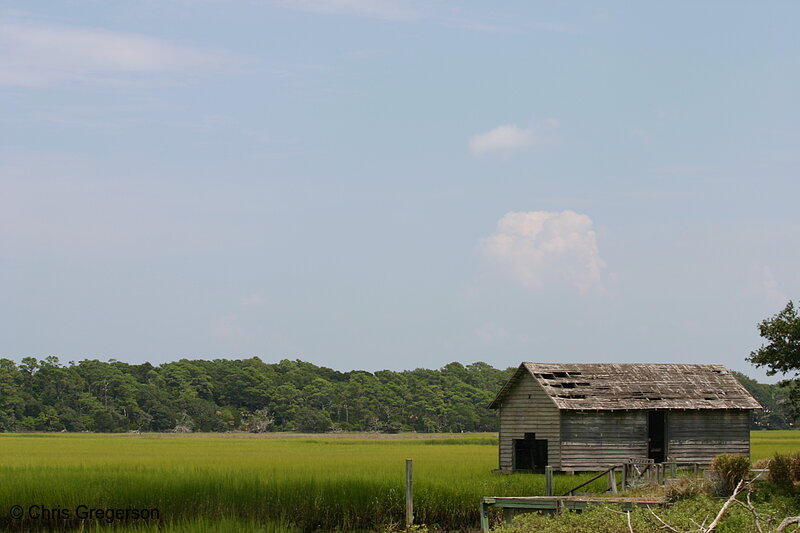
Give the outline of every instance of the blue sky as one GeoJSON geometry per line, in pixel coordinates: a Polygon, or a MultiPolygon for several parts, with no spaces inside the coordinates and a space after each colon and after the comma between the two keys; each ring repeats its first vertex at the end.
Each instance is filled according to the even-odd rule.
{"type": "Polygon", "coordinates": [[[527,361],[717,363],[764,378],[743,359],[760,344],[755,323],[783,308],[800,290],[800,213],[797,208],[800,134],[800,45],[794,28],[800,9],[796,3],[518,2],[402,2],[391,0],[152,0],[144,2],[57,0],[45,3],[6,1],[0,6],[0,355],[13,358],[56,355],[64,361],[92,358],[159,363],[175,359],[259,356],[268,361],[298,358],[338,369],[407,369],[481,360],[502,367],[527,361]]]}

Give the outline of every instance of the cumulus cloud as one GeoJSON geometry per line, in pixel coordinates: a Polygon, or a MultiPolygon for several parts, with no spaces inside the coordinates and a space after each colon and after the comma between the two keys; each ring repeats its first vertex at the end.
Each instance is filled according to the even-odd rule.
{"type": "Polygon", "coordinates": [[[474,155],[479,156],[491,153],[507,153],[543,143],[547,139],[548,131],[558,127],[560,123],[555,119],[547,119],[536,127],[521,128],[514,124],[510,124],[498,126],[484,133],[473,136],[469,143],[470,150],[474,155]]]}
{"type": "Polygon", "coordinates": [[[497,265],[523,287],[536,290],[555,285],[572,285],[582,293],[606,293],[602,278],[605,263],[600,255],[592,220],[586,215],[569,210],[559,212],[540,211],[526,212],[510,212],[498,221],[496,231],[482,242],[482,250],[485,256],[497,265]]]}
{"type": "Polygon", "coordinates": [[[220,69],[237,61],[233,55],[225,52],[203,50],[140,34],[110,31],[103,29],[70,26],[17,19],[7,19],[0,22],[0,81],[0,86],[42,87],[63,82],[118,82],[131,76],[171,73],[186,74],[220,69]]]}

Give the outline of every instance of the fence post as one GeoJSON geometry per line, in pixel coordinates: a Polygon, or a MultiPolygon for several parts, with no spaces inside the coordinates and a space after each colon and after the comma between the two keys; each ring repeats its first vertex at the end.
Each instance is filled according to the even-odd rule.
{"type": "Polygon", "coordinates": [[[483,533],[488,533],[489,531],[488,508],[489,506],[482,497],[480,505],[480,514],[481,528],[483,533]]]}
{"type": "Polygon", "coordinates": [[[413,524],[413,494],[412,471],[412,459],[406,459],[406,514],[405,518],[406,528],[410,529],[413,524]]]}
{"type": "Polygon", "coordinates": [[[545,490],[545,496],[553,496],[553,468],[550,466],[545,466],[546,485],[545,490]]]}
{"type": "Polygon", "coordinates": [[[677,463],[675,462],[671,462],[670,465],[670,477],[674,478],[677,477],[677,463]]]}
{"type": "Polygon", "coordinates": [[[622,474],[621,483],[622,487],[621,487],[623,492],[626,490],[628,474],[628,469],[629,465],[630,464],[626,463],[622,465],[622,474]]]}
{"type": "Polygon", "coordinates": [[[616,494],[618,492],[617,488],[616,475],[615,477],[616,467],[612,466],[608,471],[608,486],[612,494],[616,494]]]}

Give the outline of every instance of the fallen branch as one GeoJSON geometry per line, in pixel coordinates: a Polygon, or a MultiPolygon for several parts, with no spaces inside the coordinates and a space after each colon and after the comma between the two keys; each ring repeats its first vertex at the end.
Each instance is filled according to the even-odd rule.
{"type": "Polygon", "coordinates": [[[788,517],[783,520],[776,530],[776,533],[781,533],[784,529],[790,525],[795,524],[800,524],[800,516],[796,516],[794,517],[788,517]]]}
{"type": "Polygon", "coordinates": [[[663,528],[669,529],[671,531],[675,533],[682,533],[682,532],[669,525],[656,514],[649,505],[647,507],[651,514],[662,524],[663,524],[663,528]]]}
{"type": "Polygon", "coordinates": [[[760,515],[752,504],[750,497],[750,492],[748,491],[746,495],[747,503],[737,500],[734,502],[739,504],[752,513],[755,520],[755,524],[757,529],[759,533],[764,533],[760,522],[764,521],[768,526],[772,519],[765,518],[760,515]]]}
{"type": "Polygon", "coordinates": [[[618,514],[623,515],[628,514],[629,512],[627,513],[623,511],[619,511],[614,509],[610,507],[605,505],[601,505],[605,510],[618,514]]]}
{"type": "Polygon", "coordinates": [[[722,507],[714,520],[705,531],[704,533],[711,533],[715,529],[725,512],[736,499],[737,495],[741,491],[744,481],[745,480],[740,480],[729,499],[725,503],[722,507]]]}
{"type": "MultiPolygon", "coordinates": [[[[785,518],[775,530],[771,529],[771,525],[778,519],[766,515],[762,515],[757,511],[750,498],[750,484],[741,479],[728,499],[722,506],[714,519],[708,527],[704,527],[707,519],[703,521],[703,524],[699,524],[691,518],[688,519],[697,527],[697,533],[712,533],[719,524],[724,515],[731,505],[735,503],[741,505],[752,513],[758,533],[764,533],[764,525],[772,533],[795,533],[800,532],[800,516],[789,517],[785,518]],[[737,497],[742,491],[746,492],[747,502],[739,501],[737,497]],[[786,529],[792,525],[797,526],[790,531],[786,529]]],[[[654,512],[648,504],[647,508],[660,524],[659,529],[665,529],[675,533],[685,533],[680,531],[666,522],[654,512]]],[[[630,533],[634,533],[630,518],[630,514],[628,511],[628,525],[630,533]]]]}

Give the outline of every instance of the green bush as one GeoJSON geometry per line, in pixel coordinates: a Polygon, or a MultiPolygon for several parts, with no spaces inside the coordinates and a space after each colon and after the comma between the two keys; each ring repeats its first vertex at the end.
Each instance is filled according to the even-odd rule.
{"type": "Polygon", "coordinates": [[[791,460],[789,455],[784,455],[776,453],[769,463],[769,478],[770,482],[783,489],[789,488],[792,484],[791,469],[791,460]]]}
{"type": "MultiPolygon", "coordinates": [[[[671,530],[664,526],[664,521],[677,531],[697,531],[697,524],[705,522],[707,525],[716,515],[725,500],[701,496],[677,502],[669,508],[637,509],[630,512],[630,529],[628,523],[628,515],[619,506],[592,505],[582,512],[566,512],[560,515],[548,515],[533,513],[515,517],[511,526],[504,526],[494,529],[499,533],[535,533],[544,531],[550,533],[629,533],[631,529],[637,533],[660,533],[671,530]]],[[[735,505],[728,508],[715,532],[722,533],[751,533],[758,530],[754,515],[742,506],[735,505]]],[[[796,513],[796,507],[776,509],[767,504],[758,504],[757,509],[763,520],[775,524],[781,517],[796,513]]]]}
{"type": "Polygon", "coordinates": [[[722,493],[727,494],[732,494],[737,485],[740,481],[748,478],[751,466],[749,457],[741,455],[727,454],[723,454],[714,458],[711,466],[719,474],[722,484],[720,488],[722,493]]]}
{"type": "Polygon", "coordinates": [[[777,453],[770,459],[768,467],[769,469],[769,481],[785,492],[793,492],[795,488],[800,482],[800,452],[795,452],[788,454],[781,454],[777,453]]]}
{"type": "Polygon", "coordinates": [[[800,482],[800,452],[794,452],[789,454],[790,462],[790,474],[792,482],[796,483],[800,482]]]}

